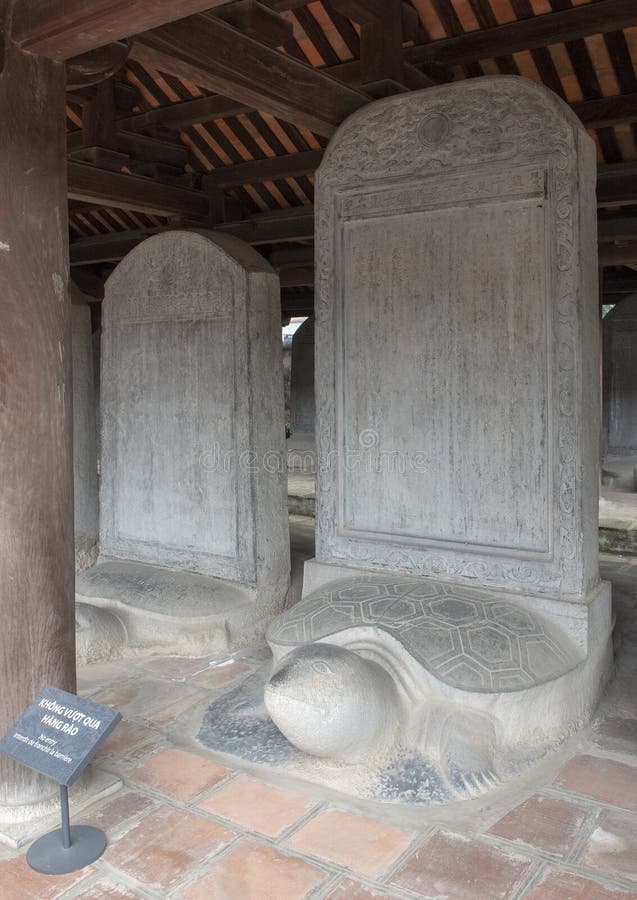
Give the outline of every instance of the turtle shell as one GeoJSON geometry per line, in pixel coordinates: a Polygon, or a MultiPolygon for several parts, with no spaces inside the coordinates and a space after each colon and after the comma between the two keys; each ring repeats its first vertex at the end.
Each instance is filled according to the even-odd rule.
{"type": "Polygon", "coordinates": [[[395,637],[417,661],[440,680],[454,687],[470,691],[508,692],[528,688],[557,678],[580,663],[581,654],[566,633],[546,617],[522,606],[519,599],[511,595],[422,578],[370,575],[331,582],[306,597],[272,622],[268,629],[267,638],[272,648],[284,653],[304,644],[322,640],[356,626],[374,626],[395,637]]]}

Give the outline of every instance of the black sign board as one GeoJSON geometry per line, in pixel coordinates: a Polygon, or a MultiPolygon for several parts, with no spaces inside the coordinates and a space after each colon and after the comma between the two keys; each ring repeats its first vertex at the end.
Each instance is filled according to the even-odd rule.
{"type": "Polygon", "coordinates": [[[33,702],[0,741],[0,752],[50,777],[63,785],[70,786],[75,782],[101,745],[121,719],[121,714],[110,708],[53,687],[49,686],[41,691],[33,702]]]}

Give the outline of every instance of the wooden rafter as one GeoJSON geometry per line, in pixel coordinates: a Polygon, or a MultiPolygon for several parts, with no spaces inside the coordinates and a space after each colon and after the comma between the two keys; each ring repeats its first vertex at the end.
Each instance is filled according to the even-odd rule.
{"type": "Polygon", "coordinates": [[[608,206],[637,203],[637,162],[621,163],[603,166],[598,168],[597,199],[598,206],[608,206]]]}
{"type": "Polygon", "coordinates": [[[229,118],[250,112],[252,108],[225,97],[217,95],[188,100],[149,110],[145,112],[118,120],[118,126],[121,130],[140,132],[153,127],[161,126],[172,129],[178,130],[200,122],[229,118]]]}
{"type": "Polygon", "coordinates": [[[360,91],[340,83],[314,68],[259,42],[215,18],[199,16],[185,19],[140,35],[133,43],[131,57],[160,71],[184,78],[202,87],[230,97],[246,105],[294,123],[322,135],[330,136],[347,116],[371,99],[360,91]]]}
{"type": "Polygon", "coordinates": [[[598,0],[598,2],[580,5],[558,12],[548,13],[490,28],[467,32],[458,36],[408,48],[405,52],[407,60],[414,64],[437,63],[444,65],[460,64],[548,46],[597,34],[611,32],[637,24],[637,3],[633,0],[598,0]]]}
{"type": "Polygon", "coordinates": [[[323,150],[314,150],[282,156],[276,156],[216,169],[203,177],[203,182],[206,187],[218,187],[222,188],[236,185],[267,181],[312,174],[320,164],[323,154],[323,150]]]}

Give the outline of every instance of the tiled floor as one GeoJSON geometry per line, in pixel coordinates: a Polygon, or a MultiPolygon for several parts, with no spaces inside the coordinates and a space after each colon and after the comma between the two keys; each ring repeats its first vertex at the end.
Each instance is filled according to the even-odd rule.
{"type": "Polygon", "coordinates": [[[637,562],[606,556],[603,573],[612,579],[617,617],[617,674],[592,724],[522,782],[510,784],[483,801],[472,801],[451,810],[433,806],[417,815],[347,802],[304,784],[267,783],[252,772],[238,772],[198,747],[193,736],[206,704],[263,661],[260,647],[223,666],[209,666],[209,660],[136,660],[90,667],[80,672],[80,691],[123,710],[125,719],[106,744],[96,764],[123,777],[125,788],[80,814],[74,821],[98,825],[108,833],[109,845],[103,857],[87,870],[60,878],[37,875],[27,867],[23,854],[0,849],[0,900],[175,898],[182,900],[324,900],[369,900],[373,898],[444,898],[554,900],[637,900],[637,562]]]}

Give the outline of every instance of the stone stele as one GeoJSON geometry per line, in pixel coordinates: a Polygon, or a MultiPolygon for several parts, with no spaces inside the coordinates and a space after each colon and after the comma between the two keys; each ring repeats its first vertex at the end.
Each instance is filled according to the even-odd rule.
{"type": "MultiPolygon", "coordinates": [[[[198,654],[228,650],[254,640],[283,605],[289,582],[290,557],[286,502],[279,284],[276,274],[257,252],[238,240],[211,232],[174,231],[151,237],[135,248],[118,266],[106,283],[101,354],[101,438],[100,559],[78,579],[77,599],[115,615],[125,627],[128,648],[198,654]]],[[[83,627],[92,626],[92,619],[84,617],[83,627]]],[[[108,655],[101,639],[99,654],[108,655]]]]}
{"type": "Polygon", "coordinates": [[[87,297],[72,283],[71,294],[73,394],[73,440],[74,486],[75,556],[76,571],[81,571],[92,565],[97,559],[99,519],[96,418],[91,318],[87,297]]]}
{"type": "Polygon", "coordinates": [[[589,718],[610,668],[610,589],[599,579],[597,545],[599,407],[594,145],[574,115],[554,94],[522,77],[478,79],[381,100],[356,113],[342,125],[327,149],[316,183],[316,338],[318,462],[316,559],[306,562],[303,599],[271,624],[267,635],[277,663],[264,695],[271,717],[291,742],[307,753],[345,763],[421,759],[424,772],[435,769],[449,796],[468,797],[489,790],[589,718]]]}
{"type": "Polygon", "coordinates": [[[292,345],[290,407],[290,437],[287,442],[288,458],[288,469],[312,474],[315,470],[315,439],[314,422],[315,418],[314,379],[315,368],[314,363],[314,340],[315,336],[314,317],[310,316],[303,322],[294,335],[292,345]]]}

